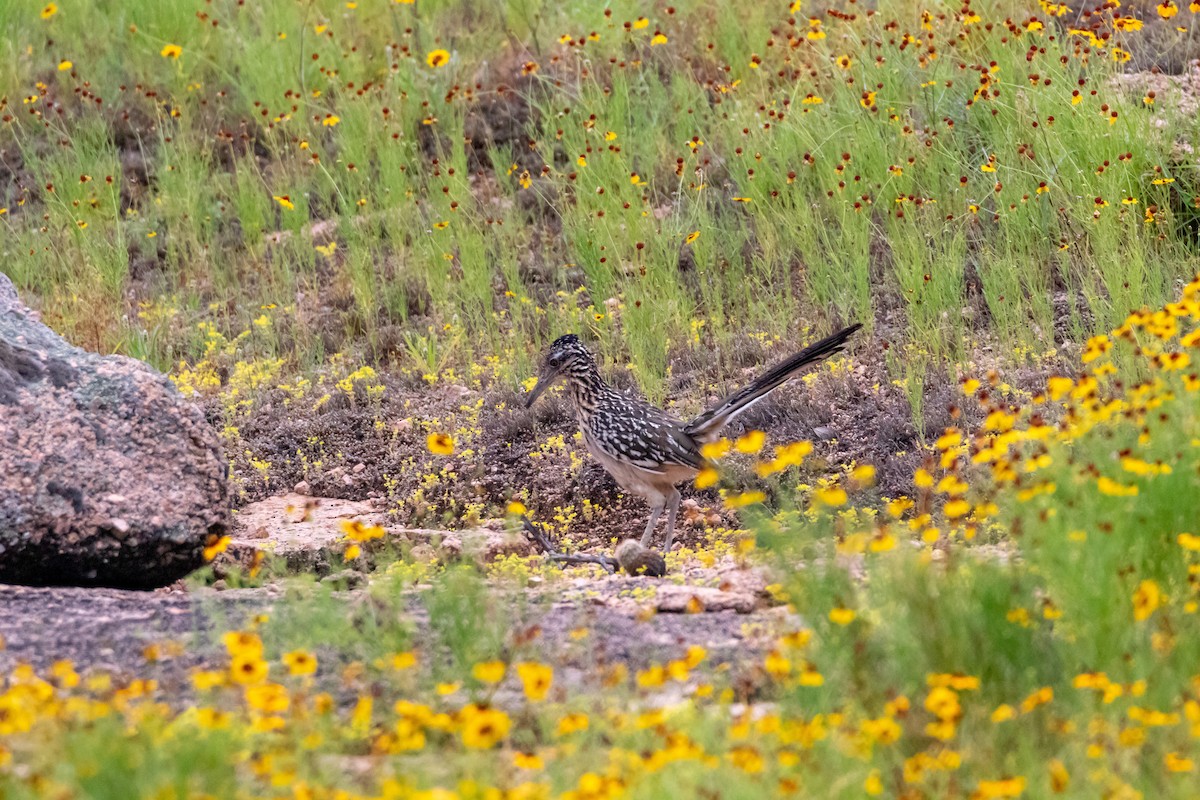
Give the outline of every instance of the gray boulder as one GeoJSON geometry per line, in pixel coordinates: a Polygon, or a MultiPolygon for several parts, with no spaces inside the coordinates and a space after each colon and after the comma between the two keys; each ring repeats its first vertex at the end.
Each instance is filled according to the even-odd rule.
{"type": "Polygon", "coordinates": [[[168,379],[143,363],[123,356],[102,356],[73,347],[38,320],[37,315],[21,303],[10,280],[0,272],[0,582],[34,585],[74,585],[148,589],[170,584],[203,564],[205,543],[226,533],[229,503],[226,466],[216,433],[199,408],[183,399],[168,379]]]}

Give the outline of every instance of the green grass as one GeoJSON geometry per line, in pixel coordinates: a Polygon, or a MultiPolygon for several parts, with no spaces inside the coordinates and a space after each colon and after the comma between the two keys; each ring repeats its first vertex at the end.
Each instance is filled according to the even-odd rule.
{"type": "MultiPolygon", "coordinates": [[[[423,334],[427,325],[460,324],[467,335],[456,365],[503,353],[523,378],[533,350],[565,330],[585,330],[659,396],[671,349],[720,348],[747,330],[796,337],[796,318],[823,329],[846,319],[873,320],[882,306],[905,333],[902,347],[952,361],[970,349],[955,322],[970,302],[997,340],[1040,348],[1055,323],[1050,294],[1064,291],[1079,303],[1070,327],[1076,337],[1115,324],[1128,309],[1160,303],[1197,262],[1185,229],[1198,176],[1171,148],[1194,124],[1171,113],[1169,96],[1149,106],[1109,82],[1122,66],[1035,8],[1046,28],[1000,36],[1001,9],[979,8],[980,22],[964,24],[953,7],[935,4],[927,27],[916,10],[822,20],[823,39],[808,39],[808,14],[767,7],[729,27],[730,10],[686,2],[627,29],[646,10],[634,5],[524,4],[486,10],[459,4],[207,3],[201,8],[133,2],[105,11],[65,2],[48,20],[21,4],[8,4],[10,60],[0,79],[5,115],[0,142],[20,169],[4,195],[10,243],[6,270],[55,327],[89,348],[137,354],[163,368],[202,356],[190,331],[202,319],[236,335],[270,302],[287,309],[291,334],[279,352],[292,370],[310,371],[322,358],[321,337],[371,364],[388,360],[381,329],[423,334]],[[157,327],[139,317],[140,303],[179,312],[157,327]],[[677,269],[684,238],[695,230],[692,273],[677,269]],[[447,66],[429,68],[424,56],[437,47],[451,52],[447,66]],[[335,300],[333,317],[308,314],[316,297],[335,300]],[[982,300],[968,299],[967,277],[979,282],[982,300]],[[168,43],[183,48],[177,59],[159,55],[168,43]]],[[[1148,48],[1187,47],[1156,36],[1148,48]]]]}

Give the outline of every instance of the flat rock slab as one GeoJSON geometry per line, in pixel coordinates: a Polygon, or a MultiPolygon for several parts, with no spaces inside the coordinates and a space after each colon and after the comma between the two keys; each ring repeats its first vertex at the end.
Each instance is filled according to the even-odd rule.
{"type": "Polygon", "coordinates": [[[284,561],[289,572],[313,572],[324,575],[332,568],[333,556],[343,551],[346,541],[342,523],[353,522],[385,528],[385,541],[399,548],[426,547],[425,555],[449,562],[466,556],[484,564],[504,555],[532,555],[532,548],[522,535],[485,528],[452,531],[401,527],[387,524],[387,516],[368,501],[355,501],[288,493],[249,504],[237,514],[229,552],[235,562],[244,563],[258,550],[275,555],[284,561]]]}
{"type": "Polygon", "coordinates": [[[666,613],[696,613],[730,611],[742,614],[749,614],[765,605],[757,595],[747,592],[728,591],[706,586],[672,585],[660,585],[656,591],[655,605],[657,610],[666,613]]]}
{"type": "Polygon", "coordinates": [[[290,571],[328,571],[330,553],[341,548],[339,542],[344,539],[341,523],[357,521],[365,525],[381,525],[385,517],[368,502],[315,497],[294,493],[289,493],[249,504],[237,513],[229,550],[237,561],[244,561],[247,553],[261,550],[284,559],[290,571]]]}

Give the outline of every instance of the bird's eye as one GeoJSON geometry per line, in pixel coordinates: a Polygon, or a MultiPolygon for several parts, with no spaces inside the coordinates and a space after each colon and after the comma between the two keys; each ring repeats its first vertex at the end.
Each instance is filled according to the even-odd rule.
{"type": "Polygon", "coordinates": [[[558,368],[562,363],[562,358],[559,356],[550,357],[549,364],[552,368],[558,368]]]}

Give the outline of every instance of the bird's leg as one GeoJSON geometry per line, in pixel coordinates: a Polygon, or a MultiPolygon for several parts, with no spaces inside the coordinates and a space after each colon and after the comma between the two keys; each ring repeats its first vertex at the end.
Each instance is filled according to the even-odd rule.
{"type": "Polygon", "coordinates": [[[664,555],[670,551],[678,512],[681,500],[681,496],[678,490],[673,489],[672,494],[667,498],[668,514],[666,526],[666,532],[663,550],[664,555]]]}
{"type": "Polygon", "coordinates": [[[650,517],[641,541],[642,547],[649,547],[656,524],[665,506],[665,500],[661,500],[652,507],[650,517]]]}

